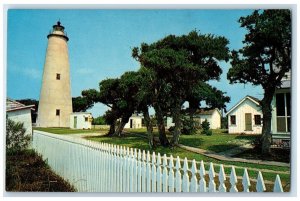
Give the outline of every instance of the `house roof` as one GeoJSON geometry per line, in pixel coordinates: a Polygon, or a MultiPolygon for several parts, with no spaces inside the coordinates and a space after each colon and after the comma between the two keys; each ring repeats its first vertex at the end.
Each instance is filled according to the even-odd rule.
{"type": "Polygon", "coordinates": [[[12,111],[27,109],[35,110],[32,108],[36,106],[34,105],[29,105],[27,106],[23,104],[8,98],[6,100],[6,110],[7,112],[12,111]]]}
{"type": "Polygon", "coordinates": [[[212,115],[215,110],[216,110],[221,114],[219,110],[216,108],[202,108],[198,109],[195,113],[195,115],[212,115]]]}
{"type": "Polygon", "coordinates": [[[229,110],[226,114],[227,115],[230,113],[236,108],[240,105],[246,100],[247,100],[247,99],[251,101],[257,105],[260,106],[261,104],[261,102],[258,98],[251,96],[248,95],[246,96],[240,101],[229,110]]]}

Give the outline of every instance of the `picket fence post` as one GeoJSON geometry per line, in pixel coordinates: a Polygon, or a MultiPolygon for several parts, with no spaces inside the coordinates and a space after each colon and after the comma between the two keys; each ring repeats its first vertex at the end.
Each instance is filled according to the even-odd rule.
{"type": "Polygon", "coordinates": [[[196,162],[193,158],[191,170],[192,174],[191,178],[190,191],[191,192],[197,192],[198,187],[197,184],[197,176],[196,178],[197,170],[196,162]]]}
{"type": "Polygon", "coordinates": [[[189,170],[188,166],[188,162],[186,157],[185,156],[183,170],[184,171],[183,175],[182,184],[182,191],[185,192],[189,192],[189,181],[188,170],[189,170]]]}
{"type": "Polygon", "coordinates": [[[142,186],[141,182],[142,180],[141,181],[142,173],[142,160],[141,151],[139,148],[138,153],[138,162],[137,177],[137,192],[142,192],[142,186]]]}
{"type": "Polygon", "coordinates": [[[152,176],[151,174],[152,180],[152,192],[156,192],[156,156],[154,151],[152,154],[152,171],[151,169],[152,176]]]}
{"type": "Polygon", "coordinates": [[[200,175],[199,188],[199,192],[207,192],[206,182],[205,177],[206,174],[203,160],[201,160],[200,165],[200,169],[199,171],[200,175]]]}
{"type": "Polygon", "coordinates": [[[256,191],[259,192],[264,192],[266,190],[263,177],[261,172],[259,170],[258,175],[256,186],[256,191]]]}
{"type": "Polygon", "coordinates": [[[209,175],[209,181],[210,179],[209,184],[209,192],[216,192],[216,185],[214,180],[215,174],[214,167],[212,162],[210,162],[209,175]]]}
{"type": "Polygon", "coordinates": [[[176,192],[181,192],[181,183],[182,185],[181,177],[181,173],[180,171],[181,165],[179,156],[177,156],[176,161],[176,166],[175,185],[176,192]]]}
{"type": "Polygon", "coordinates": [[[142,192],[146,192],[147,188],[146,190],[146,161],[145,163],[146,159],[146,155],[145,150],[143,150],[142,155],[142,167],[141,171],[142,175],[142,183],[141,181],[142,188],[142,192]]]}
{"type": "Polygon", "coordinates": [[[281,182],[281,180],[278,174],[277,173],[274,186],[273,191],[274,192],[283,192],[283,188],[281,182]]]}
{"type": "Polygon", "coordinates": [[[238,192],[238,190],[236,186],[237,181],[237,177],[236,175],[234,166],[232,166],[230,177],[230,183],[231,185],[230,192],[238,192]]]}
{"type": "Polygon", "coordinates": [[[147,192],[151,192],[151,164],[150,157],[150,153],[151,152],[147,151],[147,155],[146,170],[146,180],[147,192]]]}
{"type": "Polygon", "coordinates": [[[157,163],[156,179],[157,177],[156,181],[157,179],[157,192],[162,192],[162,176],[161,161],[161,157],[160,153],[158,153],[157,160],[156,165],[157,163]]]}
{"type": "Polygon", "coordinates": [[[226,192],[226,185],[225,187],[226,176],[223,165],[221,163],[220,167],[219,176],[220,185],[219,186],[219,192],[226,192]]]}
{"type": "Polygon", "coordinates": [[[163,158],[163,169],[162,184],[163,188],[162,191],[164,192],[168,192],[168,175],[167,164],[168,166],[167,162],[167,158],[165,153],[164,155],[163,158]]]}
{"type": "Polygon", "coordinates": [[[245,167],[242,181],[243,187],[243,192],[249,192],[249,188],[251,184],[250,183],[250,179],[249,178],[247,169],[245,167]]]}
{"type": "Polygon", "coordinates": [[[168,183],[169,187],[168,192],[174,192],[174,175],[173,166],[174,168],[173,160],[173,156],[171,155],[169,159],[169,168],[168,183]]]}

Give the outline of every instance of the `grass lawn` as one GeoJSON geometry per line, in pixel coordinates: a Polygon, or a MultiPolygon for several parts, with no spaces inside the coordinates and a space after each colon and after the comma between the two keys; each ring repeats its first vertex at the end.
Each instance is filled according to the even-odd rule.
{"type": "MultiPolygon", "coordinates": [[[[209,136],[202,134],[199,133],[194,135],[183,135],[183,134],[180,136],[179,143],[187,146],[204,149],[207,150],[216,152],[216,153],[225,151],[233,148],[238,147],[242,144],[249,143],[253,140],[259,136],[260,135],[244,135],[228,134],[226,129],[216,129],[215,130],[211,130],[213,131],[213,135],[209,136]]],[[[128,132],[142,135],[146,135],[146,131],[143,127],[142,129],[133,129],[127,130],[128,132]]],[[[154,135],[158,137],[158,133],[157,130],[154,130],[154,135]]],[[[166,133],[170,135],[168,132],[166,133]]]]}
{"type": "Polygon", "coordinates": [[[36,127],[32,129],[35,130],[43,131],[56,134],[72,134],[89,133],[104,133],[108,130],[106,129],[87,129],[89,130],[83,129],[78,129],[62,128],[46,128],[36,127]]]}

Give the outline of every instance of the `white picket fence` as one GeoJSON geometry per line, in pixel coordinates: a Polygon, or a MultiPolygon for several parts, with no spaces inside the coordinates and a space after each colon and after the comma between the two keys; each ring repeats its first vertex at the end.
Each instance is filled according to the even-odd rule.
{"type": "MultiPolygon", "coordinates": [[[[195,160],[193,160],[190,168],[186,157],[183,161],[177,156],[176,160],[172,156],[168,157],[164,155],[161,157],[160,153],[150,155],[149,150],[148,152],[121,146],[95,142],[83,139],[72,137],[72,135],[57,135],[39,131],[34,131],[32,145],[36,152],[42,155],[54,172],[61,176],[76,188],[78,192],[239,192],[236,186],[238,182],[234,166],[232,166],[230,177],[226,176],[223,165],[220,165],[220,170],[217,177],[214,168],[214,164],[210,163],[208,171],[205,170],[204,161],[200,162],[199,169],[195,160]],[[229,178],[230,187],[226,187],[225,183],[229,178]],[[204,179],[208,172],[209,183],[204,179]],[[216,177],[220,184],[217,186],[215,182],[216,177]]],[[[264,179],[260,171],[257,176],[256,187],[256,192],[262,192],[266,191],[264,179]]],[[[250,182],[247,169],[245,168],[242,180],[243,192],[249,192],[250,182]]],[[[283,192],[281,181],[277,174],[273,189],[274,192],[283,192]]]]}

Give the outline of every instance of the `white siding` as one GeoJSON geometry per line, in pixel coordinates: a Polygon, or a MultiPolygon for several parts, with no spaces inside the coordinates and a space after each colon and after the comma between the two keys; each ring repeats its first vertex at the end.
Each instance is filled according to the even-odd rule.
{"type": "Polygon", "coordinates": [[[210,124],[210,129],[217,129],[221,128],[221,117],[220,113],[216,110],[215,109],[212,115],[198,115],[197,119],[198,118],[200,118],[200,124],[207,119],[207,120],[210,124]]]}
{"type": "Polygon", "coordinates": [[[31,109],[29,108],[27,109],[18,110],[12,111],[8,111],[7,114],[8,118],[16,122],[20,122],[24,123],[24,128],[26,128],[26,134],[31,135],[32,135],[32,126],[31,113],[31,109]]]}
{"type": "Polygon", "coordinates": [[[262,118],[262,112],[260,107],[258,106],[253,102],[248,99],[245,99],[241,104],[228,114],[228,132],[232,134],[232,133],[236,133],[241,134],[239,133],[254,134],[261,134],[262,130],[262,124],[260,125],[255,125],[254,115],[261,115],[262,118]],[[252,131],[245,131],[245,113],[251,113],[252,125],[252,131]],[[230,118],[231,115],[235,115],[236,117],[236,125],[231,125],[230,118]]]}
{"type": "Polygon", "coordinates": [[[124,128],[130,128],[130,122],[132,119],[132,128],[142,128],[142,117],[138,116],[136,118],[136,116],[134,117],[130,117],[129,121],[126,123],[124,128]]]}
{"type": "Polygon", "coordinates": [[[73,129],[87,129],[91,129],[92,125],[92,122],[90,120],[86,121],[85,122],[85,117],[88,117],[86,118],[91,119],[92,117],[92,115],[88,113],[83,113],[81,114],[71,114],[70,117],[70,128],[73,129]],[[77,124],[76,128],[75,127],[74,122],[74,118],[77,117],[77,124]]]}

